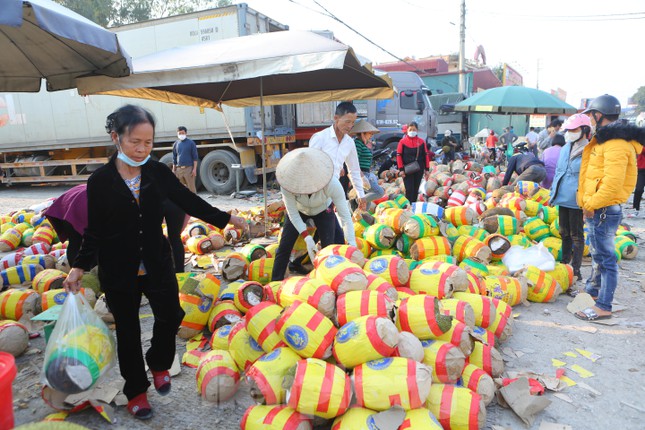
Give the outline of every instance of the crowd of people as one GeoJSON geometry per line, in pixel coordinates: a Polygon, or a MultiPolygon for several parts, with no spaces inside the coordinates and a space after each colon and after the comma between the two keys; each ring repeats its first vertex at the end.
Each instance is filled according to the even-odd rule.
{"type": "MultiPolygon", "coordinates": [[[[198,161],[196,143],[187,138],[187,128],[179,126],[173,152],[173,169],[150,158],[156,124],[152,113],[138,106],[125,105],[107,117],[106,129],[117,151],[107,163],[92,174],[86,185],[75,187],[56,201],[46,213],[62,239],[69,238],[68,256],[71,270],[63,285],[68,291],[79,292],[83,274],[97,264],[101,287],[115,319],[119,362],[130,413],[141,420],[152,417],[152,408],[147,398],[148,380],[145,363],[150,367],[154,387],[162,396],[171,390],[169,370],[175,354],[175,335],[184,314],[178,302],[175,272],[183,270],[183,248],[179,235],[190,215],[222,228],[229,224],[245,230],[247,221],[211,206],[194,193],[198,161]],[[143,354],[138,313],[143,294],[148,298],[155,318],[151,347],[143,354]],[[168,229],[168,241],[161,228],[165,218],[168,229]]],[[[576,314],[582,320],[610,318],[618,271],[614,250],[614,236],[623,216],[622,207],[635,188],[632,216],[638,216],[645,180],[645,130],[619,120],[620,104],[616,98],[605,94],[593,100],[586,111],[571,116],[564,121],[556,120],[539,133],[532,128],[521,141],[511,125],[498,137],[492,129],[486,139],[487,162],[498,160],[501,152],[507,157],[503,185],[524,181],[534,181],[551,190],[551,205],[558,205],[563,262],[571,264],[576,278],[583,278],[580,270],[584,245],[584,224],[588,228],[593,265],[584,290],[594,298],[595,305],[576,314]]],[[[407,123],[403,137],[375,174],[373,164],[374,137],[380,130],[366,121],[357,121],[356,106],[346,101],[337,106],[332,125],[312,136],[308,147],[291,151],[281,158],[276,171],[286,213],[271,280],[277,281],[285,278],[291,252],[298,237],[303,237],[311,261],[321,245],[355,243],[351,211],[343,181],[351,183],[356,208],[361,211],[385,193],[379,179],[402,179],[408,201],[417,202],[421,181],[428,178],[435,154],[418,133],[418,123],[407,123]],[[310,235],[308,226],[316,227],[316,235],[310,235]]],[[[453,161],[458,147],[457,140],[448,131],[441,142],[444,163],[453,161]]]]}

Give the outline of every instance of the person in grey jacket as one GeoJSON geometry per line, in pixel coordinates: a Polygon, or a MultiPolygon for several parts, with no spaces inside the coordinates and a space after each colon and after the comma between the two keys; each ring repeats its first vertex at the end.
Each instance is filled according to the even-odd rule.
{"type": "MultiPolygon", "coordinates": [[[[555,174],[551,188],[551,206],[559,206],[559,229],[562,240],[562,262],[573,267],[574,274],[580,281],[582,277],[580,270],[584,247],[584,222],[582,209],[578,205],[576,197],[578,188],[581,159],[583,149],[588,144],[591,131],[591,123],[589,117],[583,114],[575,114],[568,118],[562,127],[565,132],[566,143],[561,150],[557,164],[555,174]]],[[[570,290],[570,295],[575,295],[578,290],[570,290]]]]}

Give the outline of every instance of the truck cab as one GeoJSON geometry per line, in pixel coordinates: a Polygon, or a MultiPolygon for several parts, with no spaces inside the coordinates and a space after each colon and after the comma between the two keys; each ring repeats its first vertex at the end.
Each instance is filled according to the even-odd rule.
{"type": "Polygon", "coordinates": [[[433,144],[437,134],[437,115],[428,98],[430,92],[418,75],[413,72],[387,72],[392,80],[395,91],[394,98],[385,100],[377,100],[355,101],[359,117],[364,117],[382,131],[375,136],[376,142],[375,150],[384,149],[396,150],[399,141],[403,136],[402,126],[413,121],[418,124],[418,136],[426,141],[429,146],[433,144]]]}

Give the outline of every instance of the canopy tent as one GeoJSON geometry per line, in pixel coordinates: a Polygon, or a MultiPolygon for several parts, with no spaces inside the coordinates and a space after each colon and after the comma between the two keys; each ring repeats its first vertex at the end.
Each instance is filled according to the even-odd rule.
{"type": "Polygon", "coordinates": [[[386,75],[378,76],[373,73],[370,65],[361,62],[349,46],[310,32],[298,31],[282,31],[227,39],[175,48],[134,59],[132,75],[124,78],[92,77],[77,79],[79,94],[105,94],[154,100],[178,104],[217,108],[222,104],[238,107],[331,101],[351,99],[391,98],[393,94],[391,82],[386,75]]]}
{"type": "MultiPolygon", "coordinates": [[[[234,107],[248,107],[260,105],[262,122],[261,137],[265,137],[264,106],[269,105],[363,99],[391,99],[394,94],[391,81],[387,75],[376,75],[368,64],[360,60],[351,47],[311,32],[297,31],[271,32],[175,48],[133,60],[133,74],[125,78],[93,77],[77,79],[79,93],[83,95],[100,94],[139,98],[171,103],[219,109],[224,104],[234,107]]],[[[266,169],[265,139],[262,138],[262,158],[263,192],[266,212],[266,169]]]]}
{"type": "Polygon", "coordinates": [[[455,105],[455,111],[459,111],[479,113],[514,114],[572,114],[577,112],[576,108],[566,103],[554,96],[541,90],[526,87],[514,86],[506,86],[489,89],[476,94],[455,105]]]}
{"type": "Polygon", "coordinates": [[[0,92],[37,92],[41,89],[42,79],[46,79],[48,91],[64,90],[75,87],[75,78],[87,75],[106,75],[114,77],[127,76],[130,72],[130,58],[121,47],[115,34],[62,6],[49,0],[2,0],[0,10],[0,51],[3,59],[0,63],[0,92]]]}

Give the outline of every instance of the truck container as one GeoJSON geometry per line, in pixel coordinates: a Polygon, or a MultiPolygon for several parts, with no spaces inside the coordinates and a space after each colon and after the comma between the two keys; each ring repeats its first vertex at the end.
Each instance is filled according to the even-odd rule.
{"type": "MultiPolygon", "coordinates": [[[[200,158],[198,179],[209,192],[221,194],[230,192],[247,180],[255,184],[262,165],[260,140],[257,136],[261,126],[260,108],[223,108],[223,113],[209,109],[109,96],[80,96],[75,89],[49,93],[43,89],[38,93],[0,93],[0,166],[3,184],[83,181],[99,166],[106,162],[114,147],[105,130],[105,118],[117,108],[128,103],[140,105],[150,110],[156,118],[156,130],[153,156],[167,164],[172,163],[172,146],[176,138],[177,127],[182,125],[188,128],[188,136],[196,142],[200,158]]],[[[131,56],[137,57],[180,46],[258,33],[288,30],[288,26],[279,23],[243,4],[229,6],[126,25],[110,29],[118,34],[120,42],[131,56]]],[[[285,145],[295,141],[295,105],[265,107],[266,163],[268,173],[274,171],[285,145]]]]}

